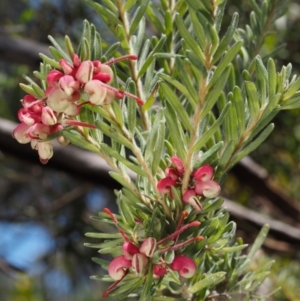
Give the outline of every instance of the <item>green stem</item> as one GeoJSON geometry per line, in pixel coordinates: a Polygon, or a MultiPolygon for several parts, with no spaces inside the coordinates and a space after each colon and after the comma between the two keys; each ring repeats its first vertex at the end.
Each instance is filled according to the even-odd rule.
{"type": "Polygon", "coordinates": [[[185,163],[185,171],[184,176],[182,182],[182,194],[188,189],[189,179],[190,181],[190,176],[193,170],[192,162],[193,156],[194,151],[193,150],[194,146],[198,139],[198,130],[199,124],[201,120],[201,114],[203,106],[204,105],[207,92],[207,78],[203,78],[200,89],[199,94],[199,103],[197,107],[196,111],[193,117],[193,127],[191,136],[187,151],[186,159],[184,163],[185,163]]]}
{"type": "MultiPolygon", "coordinates": [[[[144,159],[144,157],[142,153],[135,140],[125,127],[120,124],[111,108],[109,107],[110,108],[106,108],[106,110],[110,116],[114,123],[119,129],[127,140],[130,141],[133,146],[133,147],[132,151],[136,158],[138,162],[147,175],[147,177],[151,184],[157,197],[159,202],[163,208],[166,215],[166,216],[171,217],[171,213],[170,210],[163,197],[160,193],[157,188],[157,182],[150,169],[147,163],[144,159]]],[[[143,198],[143,202],[145,202],[144,200],[143,198]]]]}

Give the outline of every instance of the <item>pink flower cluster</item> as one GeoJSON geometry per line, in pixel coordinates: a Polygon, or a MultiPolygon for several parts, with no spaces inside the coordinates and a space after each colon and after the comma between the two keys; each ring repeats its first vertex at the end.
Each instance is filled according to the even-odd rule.
{"type": "MultiPolygon", "coordinates": [[[[81,62],[78,56],[74,54],[72,64],[63,58],[59,62],[62,71],[54,69],[49,72],[46,79],[48,87],[45,91],[45,97],[38,99],[31,95],[26,95],[22,101],[23,108],[19,109],[18,116],[21,123],[17,126],[13,132],[13,137],[20,143],[25,144],[30,142],[33,149],[37,149],[41,163],[46,163],[53,156],[53,145],[48,139],[49,135],[62,130],[66,125],[81,126],[95,128],[95,126],[78,121],[72,119],[79,114],[81,106],[87,103],[95,105],[103,105],[111,103],[115,97],[120,99],[125,95],[132,97],[140,104],[143,102],[135,96],[123,91],[118,90],[109,85],[113,82],[113,71],[109,65],[114,63],[121,59],[137,59],[136,55],[128,55],[108,62],[103,64],[98,60],[92,61],[88,60],[81,62]],[[87,98],[86,102],[81,100],[87,98]]],[[[61,144],[65,145],[69,143],[63,136],[59,136],[58,140],[61,144]]]]}
{"type": "MultiPolygon", "coordinates": [[[[196,273],[196,266],[193,260],[187,256],[177,254],[171,262],[167,262],[162,256],[167,252],[177,250],[195,241],[199,241],[204,238],[201,236],[197,236],[189,239],[181,243],[176,244],[179,235],[187,229],[191,227],[196,227],[200,225],[199,220],[182,226],[183,220],[189,214],[184,211],[182,217],[176,230],[174,233],[158,241],[153,237],[145,238],[140,247],[130,241],[129,237],[120,229],[119,230],[125,241],[122,246],[123,255],[118,256],[111,261],[108,267],[108,273],[112,279],[117,281],[104,292],[103,297],[107,297],[110,291],[112,291],[121,280],[128,274],[131,269],[138,277],[144,276],[149,268],[149,264],[153,263],[153,274],[155,278],[163,277],[168,271],[170,269],[179,273],[181,277],[190,278],[196,273]],[[167,243],[168,247],[160,247],[167,243]]],[[[117,221],[114,215],[106,207],[103,211],[109,215],[117,226],[117,221]]]]}
{"type": "MultiPolygon", "coordinates": [[[[125,242],[122,247],[123,255],[117,257],[113,259],[108,268],[108,272],[112,279],[119,280],[123,278],[126,273],[126,269],[130,268],[140,277],[144,275],[147,270],[149,262],[157,249],[158,243],[154,237],[147,237],[139,248],[131,242],[125,242]]],[[[175,271],[178,271],[181,276],[185,278],[189,278],[193,276],[196,270],[196,266],[193,260],[186,256],[179,255],[181,256],[176,256],[170,265],[170,268],[175,271]]],[[[153,273],[155,277],[159,277],[163,276],[167,273],[169,264],[160,257],[160,262],[153,264],[153,273]]]]}
{"type": "MultiPolygon", "coordinates": [[[[202,208],[199,199],[199,197],[203,196],[208,198],[212,198],[218,195],[220,191],[220,185],[216,182],[212,180],[214,172],[213,168],[209,165],[205,165],[192,172],[189,182],[188,189],[184,193],[182,197],[183,202],[189,204],[197,211],[201,211],[202,208]]],[[[170,194],[171,197],[173,197],[171,187],[179,188],[182,184],[182,180],[185,172],[184,165],[182,160],[176,156],[172,156],[171,160],[174,166],[175,167],[167,167],[165,171],[166,177],[158,181],[157,188],[160,193],[165,194],[170,194]]]]}

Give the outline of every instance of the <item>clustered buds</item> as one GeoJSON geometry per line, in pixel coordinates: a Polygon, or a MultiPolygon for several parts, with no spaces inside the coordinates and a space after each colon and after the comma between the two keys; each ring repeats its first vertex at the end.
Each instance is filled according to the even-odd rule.
{"type": "MultiPolygon", "coordinates": [[[[195,221],[185,225],[182,225],[184,219],[187,215],[187,212],[183,212],[183,216],[175,232],[168,236],[158,241],[153,237],[148,237],[144,239],[142,243],[138,245],[130,241],[127,235],[121,230],[119,230],[125,241],[122,246],[122,252],[123,254],[113,259],[108,266],[108,273],[116,282],[107,289],[103,295],[103,297],[107,297],[110,291],[112,291],[116,286],[130,271],[134,272],[137,277],[143,277],[147,272],[149,268],[149,264],[152,263],[152,269],[154,278],[159,278],[167,274],[170,269],[178,272],[181,277],[186,278],[190,278],[196,273],[196,265],[194,261],[187,256],[181,255],[176,255],[171,262],[167,262],[164,258],[164,256],[167,252],[179,250],[181,248],[193,242],[202,240],[203,236],[196,236],[178,244],[176,243],[179,235],[187,229],[191,227],[198,227],[201,222],[195,221]],[[167,243],[167,247],[163,247],[165,243],[167,243]]],[[[105,208],[104,212],[110,216],[118,228],[118,223],[116,218],[110,211],[109,209],[105,208]]]]}
{"type": "MultiPolygon", "coordinates": [[[[99,60],[91,61],[87,60],[82,62],[76,54],[74,54],[72,64],[64,59],[59,60],[61,71],[54,69],[49,72],[46,79],[47,83],[47,87],[44,98],[38,99],[31,95],[26,95],[21,102],[23,106],[18,113],[18,117],[21,123],[13,130],[13,137],[21,144],[31,143],[32,148],[38,151],[41,163],[47,163],[49,159],[53,156],[53,146],[48,136],[59,131],[63,130],[65,126],[83,126],[92,128],[96,128],[95,125],[88,124],[73,119],[80,113],[81,106],[87,103],[95,105],[104,105],[109,104],[116,98],[122,99],[125,94],[135,99],[139,105],[144,104],[139,98],[131,94],[117,89],[111,86],[114,75],[110,65],[121,59],[137,59],[136,55],[128,55],[102,64],[99,60]],[[87,97],[87,102],[82,100],[87,97]]],[[[59,136],[57,140],[63,145],[70,143],[63,136],[59,136]]]]}
{"type": "MultiPolygon", "coordinates": [[[[200,197],[212,198],[217,196],[220,191],[220,186],[217,182],[212,180],[214,172],[213,168],[209,165],[205,165],[192,172],[189,182],[188,189],[184,193],[182,197],[183,202],[189,204],[197,211],[201,211],[201,204],[199,198],[200,197]]],[[[158,181],[157,188],[160,193],[165,194],[170,194],[171,197],[173,197],[171,187],[180,188],[182,184],[182,180],[185,172],[184,165],[181,159],[175,156],[170,158],[174,166],[175,167],[167,167],[165,171],[166,177],[158,181]]]]}

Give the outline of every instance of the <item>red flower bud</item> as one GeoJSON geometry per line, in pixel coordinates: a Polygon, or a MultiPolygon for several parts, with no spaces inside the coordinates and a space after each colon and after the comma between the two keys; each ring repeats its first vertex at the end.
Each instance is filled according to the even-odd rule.
{"type": "Polygon", "coordinates": [[[154,265],[153,268],[153,274],[156,276],[160,277],[164,276],[167,272],[167,268],[166,265],[154,265]]]}
{"type": "Polygon", "coordinates": [[[146,268],[148,264],[148,260],[146,256],[140,253],[136,253],[138,254],[133,255],[132,260],[132,267],[135,272],[136,272],[137,276],[141,276],[140,277],[144,275],[146,271],[146,268]]]}
{"type": "Polygon", "coordinates": [[[176,181],[175,181],[168,177],[167,177],[165,178],[164,178],[159,181],[158,180],[157,187],[158,191],[163,194],[169,193],[171,192],[171,188],[172,186],[176,186],[176,181]]]}
{"type": "Polygon", "coordinates": [[[84,84],[88,82],[93,78],[94,66],[92,62],[90,61],[85,61],[81,63],[75,75],[75,77],[79,82],[84,84]]]}
{"type": "Polygon", "coordinates": [[[172,162],[175,166],[177,171],[181,174],[183,174],[185,170],[184,168],[184,164],[182,160],[178,157],[176,156],[172,156],[171,159],[172,162]]]}
{"type": "Polygon", "coordinates": [[[148,237],[142,244],[139,250],[140,252],[141,253],[148,257],[152,257],[154,253],[156,250],[157,242],[155,238],[153,237],[148,237]]]}
{"type": "Polygon", "coordinates": [[[139,253],[139,251],[138,247],[136,247],[133,243],[129,242],[125,242],[122,246],[123,253],[125,258],[128,260],[132,259],[133,255],[139,253]]]}

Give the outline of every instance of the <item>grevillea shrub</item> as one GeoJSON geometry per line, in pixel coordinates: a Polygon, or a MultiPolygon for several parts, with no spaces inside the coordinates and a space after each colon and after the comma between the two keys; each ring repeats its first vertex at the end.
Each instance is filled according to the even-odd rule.
{"type": "MultiPolygon", "coordinates": [[[[291,75],[291,65],[278,68],[273,59],[264,49],[264,39],[275,20],[282,15],[287,1],[248,1],[254,10],[250,15],[250,24],[244,28],[238,28],[238,14],[233,14],[229,28],[221,30],[225,0],[163,0],[159,1],[139,0],[106,0],[99,3],[87,1],[111,30],[118,41],[110,46],[102,40],[94,25],[84,22],[82,38],[76,51],[67,35],[62,47],[50,36],[52,59],[41,54],[42,64],[34,74],[40,81],[40,85],[26,76],[27,84],[20,84],[25,93],[18,116],[20,123],[12,134],[21,143],[29,143],[38,153],[41,162],[46,163],[53,155],[52,139],[66,146],[70,143],[96,153],[105,160],[112,170],[110,174],[123,188],[115,193],[120,212],[114,213],[106,208],[93,218],[111,226],[112,233],[86,233],[97,241],[85,245],[99,249],[100,254],[110,254],[112,259],[92,258],[106,271],[105,275],[93,276],[94,279],[111,282],[102,296],[126,300],[130,297],[136,297],[140,300],[170,301],[175,300],[243,300],[265,299],[255,295],[257,289],[268,275],[272,263],[249,272],[249,266],[256,251],[261,245],[268,231],[268,226],[264,226],[252,247],[248,249],[241,239],[235,239],[236,224],[229,220],[229,214],[222,204],[222,187],[226,174],[230,168],[255,149],[268,137],[275,125],[269,123],[279,111],[300,107],[300,78],[291,75]]],[[[272,56],[277,55],[274,48],[272,56]]]]}

